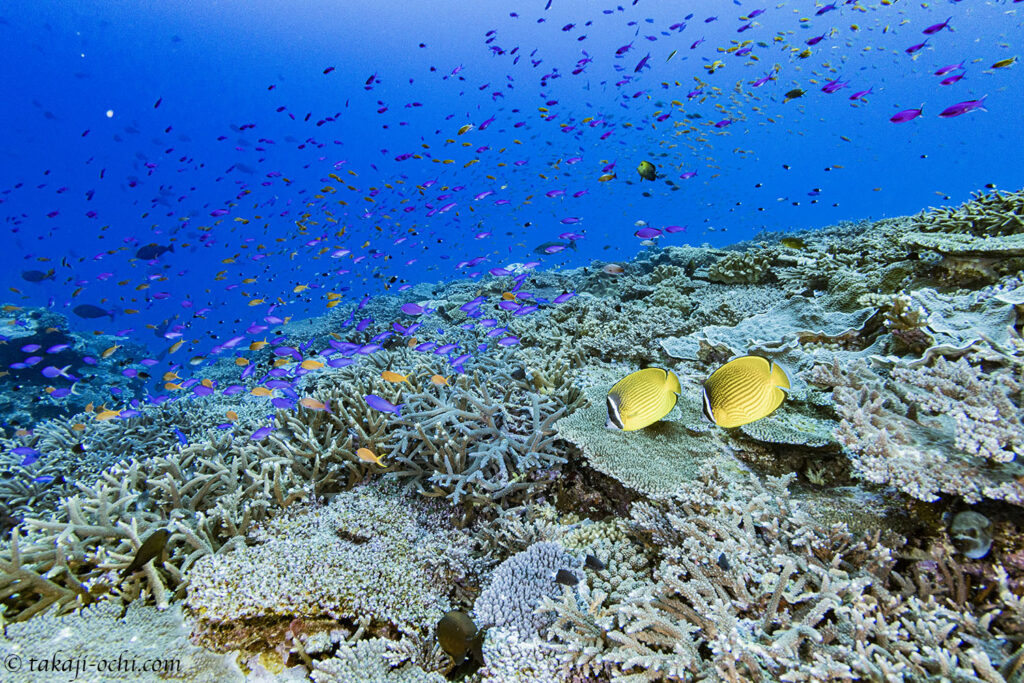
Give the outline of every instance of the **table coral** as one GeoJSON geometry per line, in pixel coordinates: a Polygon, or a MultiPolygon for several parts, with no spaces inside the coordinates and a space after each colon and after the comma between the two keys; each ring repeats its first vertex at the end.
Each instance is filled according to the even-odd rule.
{"type": "Polygon", "coordinates": [[[246,680],[231,654],[217,655],[192,644],[179,607],[163,611],[135,602],[124,611],[120,605],[108,602],[89,607],[74,615],[58,616],[52,611],[23,624],[8,624],[0,641],[0,655],[4,662],[22,661],[25,667],[19,672],[8,665],[3,680],[8,683],[44,683],[48,681],[91,680],[116,681],[162,681],[179,680],[200,683],[226,683],[246,680]],[[59,664],[89,664],[92,668],[76,674],[75,669],[41,672],[39,660],[51,659],[59,664]],[[35,671],[29,670],[28,659],[37,658],[35,671]],[[102,662],[108,667],[101,671],[96,668],[102,662]],[[145,674],[140,670],[143,666],[151,667],[145,674]]]}
{"type": "Polygon", "coordinates": [[[383,494],[365,486],[340,494],[326,507],[291,509],[251,533],[252,546],[199,559],[192,569],[186,603],[208,629],[250,623],[256,631],[265,620],[326,617],[353,620],[365,614],[384,627],[409,633],[428,632],[451,606],[447,595],[454,590],[454,582],[471,572],[465,538],[456,535],[438,518],[419,518],[403,499],[383,494]]]}
{"type": "Polygon", "coordinates": [[[556,424],[559,436],[581,448],[589,466],[618,480],[630,488],[648,495],[666,495],[684,486],[696,476],[701,463],[721,455],[723,449],[712,437],[692,431],[688,425],[701,426],[698,391],[691,387],[686,387],[677,407],[664,420],[642,430],[630,433],[606,428],[607,413],[605,398],[613,383],[605,383],[585,389],[588,406],[579,409],[556,424]]]}

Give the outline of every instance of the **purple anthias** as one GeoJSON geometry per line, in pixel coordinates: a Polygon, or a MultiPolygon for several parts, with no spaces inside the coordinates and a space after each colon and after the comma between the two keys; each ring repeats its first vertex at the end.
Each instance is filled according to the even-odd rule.
{"type": "Polygon", "coordinates": [[[898,112],[889,119],[892,123],[901,123],[909,121],[922,115],[923,111],[923,104],[922,107],[915,109],[909,109],[898,112]]]}
{"type": "Polygon", "coordinates": [[[385,399],[373,394],[364,395],[364,399],[368,406],[376,410],[389,413],[399,417],[401,409],[404,404],[400,404],[396,405],[391,403],[385,399]]]}
{"type": "Polygon", "coordinates": [[[938,114],[939,117],[946,118],[951,118],[977,110],[987,111],[984,106],[985,97],[974,100],[970,100],[957,103],[948,107],[938,114]]]}

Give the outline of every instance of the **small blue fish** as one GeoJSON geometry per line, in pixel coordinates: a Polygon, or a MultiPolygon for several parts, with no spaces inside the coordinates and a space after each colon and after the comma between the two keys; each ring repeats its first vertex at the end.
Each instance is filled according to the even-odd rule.
{"type": "Polygon", "coordinates": [[[275,429],[271,426],[266,426],[257,430],[251,434],[250,439],[256,441],[260,441],[266,438],[275,429]]]}
{"type": "Polygon", "coordinates": [[[376,395],[370,394],[363,397],[368,406],[378,411],[390,413],[396,416],[400,416],[401,407],[405,404],[400,404],[396,405],[391,403],[385,399],[376,395]]]}
{"type": "Polygon", "coordinates": [[[188,440],[185,434],[177,428],[173,428],[173,432],[176,436],[178,440],[181,445],[188,445],[188,440]]]}

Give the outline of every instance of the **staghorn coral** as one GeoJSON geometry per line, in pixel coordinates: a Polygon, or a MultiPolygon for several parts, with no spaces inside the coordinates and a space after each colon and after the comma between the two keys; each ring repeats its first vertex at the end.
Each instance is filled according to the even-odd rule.
{"type": "MultiPolygon", "coordinates": [[[[91,486],[113,464],[132,458],[158,457],[180,449],[176,429],[189,441],[196,441],[214,432],[214,427],[223,421],[223,412],[229,404],[202,398],[144,407],[139,416],[123,420],[97,421],[92,413],[80,413],[67,418],[56,418],[39,423],[28,435],[0,439],[7,452],[0,453],[0,514],[16,522],[27,516],[38,516],[54,509],[60,497],[76,494],[75,482],[91,486]],[[33,448],[41,453],[36,461],[27,465],[21,465],[23,459],[9,452],[18,446],[33,448]],[[65,476],[73,471],[75,477],[65,476]]],[[[256,403],[239,403],[232,405],[239,415],[239,426],[244,428],[258,422],[256,403]]]]}
{"type": "MultiPolygon", "coordinates": [[[[572,669],[591,676],[637,681],[654,680],[769,681],[925,680],[944,675],[956,680],[1002,681],[991,674],[1009,654],[997,645],[1000,634],[983,614],[992,607],[954,603],[950,583],[933,583],[917,596],[913,582],[899,575],[892,552],[872,538],[857,540],[842,523],[823,528],[790,499],[785,489],[792,476],[770,481],[766,488],[752,478],[742,485],[728,483],[712,470],[705,470],[703,478],[668,502],[635,504],[630,523],[633,533],[645,539],[659,560],[654,575],[625,595],[612,596],[588,578],[577,597],[565,595],[561,601],[545,600],[545,608],[558,616],[549,633],[561,652],[573,655],[572,669]]],[[[999,597],[1003,609],[1014,608],[1013,596],[999,597]]]]}
{"type": "MultiPolygon", "coordinates": [[[[121,462],[105,472],[92,486],[78,485],[79,493],[61,501],[59,508],[47,517],[26,519],[21,543],[7,547],[0,559],[23,574],[28,571],[78,593],[83,585],[94,593],[111,591],[124,600],[134,600],[145,591],[160,607],[166,607],[173,593],[181,590],[182,578],[199,556],[226,550],[242,539],[253,523],[264,518],[271,508],[282,509],[308,495],[307,483],[296,478],[287,459],[268,453],[260,446],[245,442],[234,444],[229,434],[216,439],[159,457],[121,462]],[[129,565],[144,538],[157,528],[167,528],[172,532],[163,557],[146,565],[145,569],[121,580],[115,572],[129,565]]],[[[21,620],[32,615],[34,597],[9,590],[3,601],[10,616],[21,620]]],[[[11,585],[15,578],[5,573],[0,580],[11,585]]]]}
{"type": "Polygon", "coordinates": [[[474,505],[516,504],[533,496],[554,478],[553,472],[566,461],[555,449],[553,424],[566,412],[567,406],[551,395],[543,395],[530,391],[524,380],[515,380],[507,374],[476,372],[471,376],[463,376],[446,386],[434,387],[406,396],[402,416],[391,421],[388,440],[390,471],[387,478],[402,481],[405,487],[431,497],[445,497],[472,512],[474,505]]]}
{"type": "Polygon", "coordinates": [[[954,208],[930,208],[912,217],[916,227],[925,232],[934,232],[1005,236],[1024,233],[1024,191],[1005,193],[995,190],[989,193],[977,192],[972,193],[972,199],[954,208]]]}
{"type": "Polygon", "coordinates": [[[1006,390],[1019,391],[1017,383],[1004,371],[985,373],[963,359],[953,364],[939,357],[932,367],[919,369],[893,368],[891,380],[885,381],[860,362],[844,372],[836,366],[817,368],[812,378],[816,383],[832,386],[836,412],[841,420],[834,434],[849,455],[855,472],[870,482],[891,485],[920,500],[935,501],[942,493],[962,496],[968,504],[986,498],[1024,505],[1024,467],[1015,458],[1022,434],[1018,408],[1010,401],[1006,390]],[[926,393],[906,388],[907,384],[936,393],[926,393]]]}
{"type": "Polygon", "coordinates": [[[982,373],[979,367],[973,366],[964,358],[951,362],[939,356],[932,366],[914,369],[896,367],[891,370],[891,378],[922,390],[909,392],[903,399],[917,409],[918,421],[923,411],[954,421],[955,438],[953,447],[966,453],[1001,463],[1010,462],[1024,452],[1024,426],[1020,419],[1020,408],[1010,399],[1010,395],[1019,395],[1022,385],[1009,373],[982,373]]]}

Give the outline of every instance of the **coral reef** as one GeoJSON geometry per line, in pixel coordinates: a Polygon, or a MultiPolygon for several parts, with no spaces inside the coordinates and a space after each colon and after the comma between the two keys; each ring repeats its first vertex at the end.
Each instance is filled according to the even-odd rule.
{"type": "Polygon", "coordinates": [[[89,607],[74,615],[56,616],[52,611],[24,623],[5,625],[0,644],[0,655],[5,663],[4,680],[11,683],[80,680],[127,681],[194,681],[200,683],[223,683],[246,680],[231,654],[218,655],[189,642],[190,627],[183,620],[180,606],[161,611],[136,601],[124,609],[115,603],[107,602],[89,607]],[[9,664],[13,661],[22,665],[20,670],[9,664]]]}
{"type": "Polygon", "coordinates": [[[315,661],[311,677],[316,683],[353,683],[357,681],[369,683],[444,683],[446,679],[437,672],[427,672],[410,662],[397,650],[398,644],[387,639],[375,638],[367,640],[361,640],[351,644],[342,642],[332,658],[315,661]]]}
{"type": "MultiPolygon", "coordinates": [[[[992,193],[954,209],[935,209],[918,216],[835,226],[787,240],[768,234],[728,249],[652,246],[614,274],[600,267],[540,273],[509,263],[510,276],[427,284],[282,327],[289,338],[381,339],[381,350],[340,367],[295,374],[298,408],[274,409],[246,394],[171,400],[107,422],[70,401],[27,428],[0,434],[0,524],[12,531],[0,548],[0,603],[5,624],[4,652],[31,652],[63,635],[69,653],[89,650],[86,634],[99,633],[105,647],[123,647],[130,630],[146,631],[189,664],[189,676],[239,677],[236,661],[252,681],[638,681],[1013,681],[1024,669],[1024,532],[1018,518],[1024,502],[1024,346],[1018,313],[1024,302],[1024,262],[1018,264],[1022,193],[992,193]],[[793,388],[770,417],[726,431],[702,419],[701,384],[733,356],[752,353],[771,358],[788,372],[793,388]],[[606,429],[605,394],[620,377],[649,364],[673,370],[683,391],[666,419],[634,433],[606,429]],[[479,656],[456,663],[437,645],[434,627],[448,609],[466,611],[486,633],[479,656]],[[451,355],[414,351],[408,335],[381,336],[407,302],[429,309],[436,320],[417,329],[417,342],[453,343],[451,355]],[[471,316],[464,305],[479,296],[540,303],[528,316],[487,302],[471,316]],[[144,541],[163,531],[167,544],[136,562],[144,541]],[[401,406],[392,415],[369,406],[369,393],[401,406]],[[519,337],[519,345],[497,346],[495,334],[519,337]],[[455,354],[488,347],[453,366],[455,354]],[[577,295],[558,305],[545,303],[571,290],[577,295]],[[262,439],[247,436],[263,425],[273,428],[262,439]],[[354,314],[370,322],[352,330],[354,314]]],[[[9,339],[71,339],[79,356],[113,341],[69,338],[59,316],[34,310],[9,339]]],[[[205,368],[219,387],[237,372],[227,354],[205,368]]],[[[26,402],[18,397],[0,410],[27,420],[26,402]]],[[[275,362],[270,348],[252,354],[257,363],[275,362]]],[[[101,363],[90,382],[113,370],[101,363]]]]}
{"type": "Polygon", "coordinates": [[[443,496],[470,509],[485,503],[515,504],[535,495],[535,490],[550,482],[565,459],[556,452],[552,425],[566,412],[567,406],[551,394],[543,395],[530,391],[531,387],[506,375],[476,372],[471,376],[463,376],[444,387],[432,387],[406,397],[402,416],[391,422],[388,443],[393,470],[388,476],[403,480],[406,486],[429,496],[443,496]]]}
{"type": "Polygon", "coordinates": [[[714,282],[729,284],[759,284],[771,270],[775,254],[773,249],[762,249],[757,251],[749,250],[728,253],[713,264],[708,270],[708,279],[714,282]]]}
{"type": "MultiPolygon", "coordinates": [[[[741,489],[706,470],[703,479],[669,501],[636,504],[629,525],[658,556],[658,566],[646,583],[623,597],[614,597],[596,585],[581,584],[579,609],[575,595],[545,605],[559,616],[550,630],[561,651],[574,655],[574,670],[631,680],[702,679],[730,681],[904,680],[923,680],[933,676],[1003,680],[992,675],[1008,654],[996,623],[980,616],[989,608],[967,611],[963,595],[955,605],[953,587],[935,570],[919,591],[911,578],[899,575],[893,550],[871,539],[857,540],[840,524],[822,528],[787,496],[785,488],[790,478],[770,480],[765,488],[752,479],[741,489]]],[[[1019,597],[1001,594],[993,598],[1002,609],[1019,612],[1019,597]]]]}
{"type": "MultiPolygon", "coordinates": [[[[456,580],[464,580],[472,570],[465,539],[446,528],[440,515],[419,519],[403,499],[386,496],[366,486],[336,496],[329,506],[312,508],[293,507],[249,534],[252,545],[200,558],[191,569],[186,605],[197,614],[203,627],[233,638],[233,632],[249,622],[255,626],[241,630],[258,631],[257,624],[272,619],[284,620],[325,618],[354,621],[361,616],[369,617],[387,632],[391,627],[405,633],[427,633],[450,607],[448,596],[456,580]]],[[[223,644],[221,634],[216,632],[211,638],[223,644]]],[[[235,647],[253,643],[231,643],[235,647]]]]}
{"type": "Polygon", "coordinates": [[[607,382],[585,389],[588,404],[555,424],[560,438],[572,443],[581,450],[589,466],[618,480],[632,489],[651,496],[665,495],[680,489],[695,477],[702,463],[721,455],[722,449],[718,442],[708,434],[710,427],[701,424],[697,390],[684,384],[677,408],[663,420],[643,430],[630,433],[606,429],[607,413],[605,398],[614,382],[607,382]]]}
{"type": "Polygon", "coordinates": [[[538,542],[506,560],[493,571],[487,588],[480,594],[474,606],[475,622],[482,628],[494,627],[517,633],[521,638],[526,639],[543,633],[550,620],[549,615],[536,615],[536,608],[542,597],[560,594],[560,585],[554,580],[559,570],[566,570],[578,579],[582,578],[579,560],[568,554],[560,544],[552,542],[538,542]]]}
{"type": "Polygon", "coordinates": [[[1024,505],[1024,465],[1016,458],[1022,437],[1019,410],[1008,394],[1020,392],[1018,383],[1006,370],[987,373],[963,358],[953,363],[939,357],[932,366],[915,369],[895,367],[887,380],[869,369],[864,361],[852,363],[845,371],[837,364],[816,367],[811,380],[822,386],[833,387],[834,406],[841,421],[834,434],[850,456],[854,471],[870,482],[892,485],[919,500],[936,501],[941,494],[956,494],[969,503],[986,498],[1024,505]]]}

